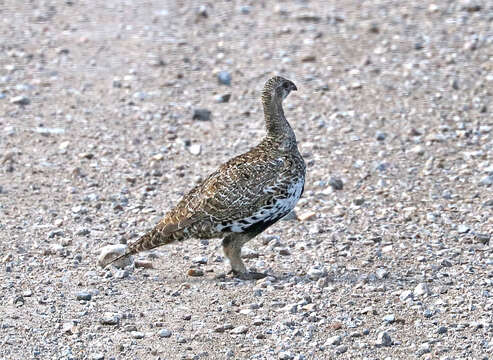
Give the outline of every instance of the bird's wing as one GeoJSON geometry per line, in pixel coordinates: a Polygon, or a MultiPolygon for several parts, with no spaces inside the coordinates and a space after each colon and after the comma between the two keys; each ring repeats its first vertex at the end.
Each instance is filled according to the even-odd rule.
{"type": "Polygon", "coordinates": [[[283,157],[276,158],[265,154],[260,154],[253,152],[249,152],[230,160],[213,173],[201,184],[185,195],[181,201],[163,218],[163,223],[181,229],[190,225],[195,225],[201,222],[218,223],[239,220],[252,215],[257,210],[272,203],[277,198],[282,197],[287,192],[290,185],[291,176],[294,172],[293,165],[289,158],[283,157]]]}

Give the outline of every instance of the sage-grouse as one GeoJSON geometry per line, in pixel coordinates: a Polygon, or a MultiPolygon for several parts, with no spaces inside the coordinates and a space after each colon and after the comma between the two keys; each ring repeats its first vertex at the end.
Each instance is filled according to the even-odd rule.
{"type": "Polygon", "coordinates": [[[174,242],[192,238],[204,239],[215,238],[223,238],[222,244],[225,255],[229,260],[234,276],[244,279],[261,279],[265,274],[248,272],[241,258],[241,249],[244,244],[286,215],[293,209],[303,192],[305,177],[305,163],[297,147],[296,137],[283,112],[282,102],[292,90],[298,90],[294,83],[276,75],[267,81],[262,92],[262,98],[267,134],[263,140],[253,149],[226,162],[199,185],[190,191],[154,228],[128,247],[125,253],[115,259],[103,262],[104,266],[126,256],[174,242]]]}

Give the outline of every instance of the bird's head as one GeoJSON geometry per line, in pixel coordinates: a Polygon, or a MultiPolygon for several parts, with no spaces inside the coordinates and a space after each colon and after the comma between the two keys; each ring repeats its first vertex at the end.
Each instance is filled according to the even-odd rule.
{"type": "Polygon", "coordinates": [[[274,76],[267,81],[264,87],[263,93],[266,95],[270,95],[272,98],[276,98],[282,101],[288,96],[291,91],[296,91],[297,89],[296,85],[291,81],[279,76],[274,76]]]}

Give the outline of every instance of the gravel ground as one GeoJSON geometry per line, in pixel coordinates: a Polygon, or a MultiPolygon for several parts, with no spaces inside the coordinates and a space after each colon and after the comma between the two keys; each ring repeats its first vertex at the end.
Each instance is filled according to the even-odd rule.
{"type": "Polygon", "coordinates": [[[34,1],[5,0],[0,3],[0,186],[0,359],[205,359],[491,359],[493,350],[493,258],[490,238],[493,232],[493,5],[489,0],[418,2],[379,0],[225,2],[80,0],[34,1]],[[101,269],[95,264],[101,247],[135,240],[188,190],[222,162],[256,144],[265,133],[259,98],[264,81],[275,73],[293,80],[300,89],[286,100],[285,112],[294,128],[308,166],[305,192],[292,217],[275,225],[246,246],[247,266],[276,275],[256,282],[214,278],[226,268],[219,240],[195,241],[164,247],[140,257],[142,267],[101,269]]]}

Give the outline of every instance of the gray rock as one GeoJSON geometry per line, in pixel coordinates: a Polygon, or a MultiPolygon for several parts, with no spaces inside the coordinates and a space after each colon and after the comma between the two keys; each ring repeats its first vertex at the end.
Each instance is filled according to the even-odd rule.
{"type": "Polygon", "coordinates": [[[217,76],[219,83],[225,85],[230,86],[231,84],[232,79],[231,74],[227,71],[220,71],[217,76]]]}
{"type": "Polygon", "coordinates": [[[379,131],[377,131],[375,136],[378,141],[384,141],[386,139],[387,135],[386,133],[379,131]]]}
{"type": "Polygon", "coordinates": [[[425,343],[421,344],[416,352],[417,357],[418,356],[422,356],[423,355],[431,352],[431,347],[429,343],[425,343]]]}
{"type": "Polygon", "coordinates": [[[342,190],[344,185],[342,180],[340,178],[332,177],[329,180],[329,185],[335,190],[342,190]]]}
{"type": "Polygon", "coordinates": [[[391,322],[392,324],[395,320],[395,315],[393,314],[388,314],[383,317],[383,321],[390,324],[391,322]]]}
{"type": "Polygon", "coordinates": [[[479,185],[485,186],[489,186],[493,185],[493,176],[491,175],[486,175],[479,181],[479,185]]]}
{"type": "Polygon", "coordinates": [[[30,103],[30,99],[26,96],[22,95],[21,96],[17,96],[10,99],[10,103],[20,105],[27,105],[30,103]]]}
{"type": "Polygon", "coordinates": [[[197,156],[201,154],[202,148],[201,144],[199,144],[195,143],[187,147],[187,149],[190,153],[191,154],[197,156]]]}
{"type": "Polygon", "coordinates": [[[470,231],[470,227],[466,225],[460,224],[462,225],[459,225],[457,229],[458,233],[464,234],[469,232],[470,231]]]}
{"type": "Polygon", "coordinates": [[[226,330],[230,330],[233,329],[233,325],[228,323],[225,323],[225,324],[218,326],[215,329],[214,327],[214,332],[222,333],[226,331],[226,330]]]}
{"type": "Polygon", "coordinates": [[[317,280],[321,278],[326,276],[326,272],[324,268],[320,269],[319,267],[311,267],[308,272],[308,277],[312,280],[317,280]]]}
{"type": "Polygon", "coordinates": [[[127,332],[136,332],[137,330],[137,329],[136,325],[132,324],[128,325],[125,325],[124,327],[124,331],[127,332]]]}
{"type": "Polygon", "coordinates": [[[58,135],[63,134],[65,133],[65,129],[61,128],[52,128],[42,127],[38,127],[33,129],[34,132],[44,135],[58,135]]]}
{"type": "Polygon", "coordinates": [[[78,230],[77,229],[76,235],[81,236],[85,236],[90,234],[90,230],[86,228],[82,228],[78,230]]]}
{"type": "Polygon", "coordinates": [[[90,359],[93,360],[104,360],[104,354],[98,353],[94,353],[90,355],[90,359]]]}
{"type": "Polygon", "coordinates": [[[209,259],[205,256],[199,256],[194,258],[193,257],[192,262],[199,264],[207,264],[208,260],[209,259]]]}
{"type": "Polygon", "coordinates": [[[390,336],[387,332],[383,331],[381,332],[379,332],[377,336],[376,346],[391,346],[392,344],[392,340],[390,336]]]}
{"type": "Polygon", "coordinates": [[[445,326],[441,326],[437,329],[437,333],[440,334],[444,334],[448,332],[448,328],[445,326]]]}
{"type": "Polygon", "coordinates": [[[290,360],[294,358],[294,355],[289,351],[281,351],[280,353],[279,351],[278,358],[281,360],[290,360]]]}
{"type": "Polygon", "coordinates": [[[431,292],[427,284],[425,283],[419,283],[415,288],[413,292],[414,297],[418,298],[423,296],[427,296],[431,294],[431,292]]]}
{"type": "Polygon", "coordinates": [[[81,300],[90,301],[92,297],[92,296],[89,292],[85,291],[81,291],[76,294],[76,296],[77,300],[81,300]]]}
{"type": "Polygon", "coordinates": [[[215,102],[220,103],[228,103],[231,97],[231,94],[228,93],[228,94],[217,95],[215,98],[215,102]]]}
{"type": "Polygon", "coordinates": [[[337,346],[335,345],[340,345],[342,338],[341,340],[341,336],[336,335],[331,337],[326,340],[325,344],[332,345],[337,346]]]}
{"type": "Polygon", "coordinates": [[[121,317],[119,314],[111,312],[105,312],[100,320],[100,323],[103,325],[117,325],[119,322],[121,317]]]}
{"type": "Polygon", "coordinates": [[[375,274],[377,278],[381,280],[387,278],[389,274],[389,273],[386,269],[380,268],[376,270],[375,274]]]}
{"type": "Polygon", "coordinates": [[[386,171],[390,166],[390,163],[386,162],[380,162],[382,163],[378,163],[375,167],[375,170],[382,172],[386,171]]]}
{"type": "Polygon", "coordinates": [[[475,236],[478,241],[483,244],[488,244],[490,241],[491,236],[490,234],[476,233],[475,236]]]}
{"type": "Polygon", "coordinates": [[[233,334],[244,334],[248,332],[248,327],[244,325],[241,325],[237,327],[232,329],[231,332],[233,334]]]}
{"type": "Polygon", "coordinates": [[[115,271],[115,278],[119,279],[123,279],[128,277],[130,274],[130,272],[126,269],[119,269],[115,271]]]}
{"type": "Polygon", "coordinates": [[[171,337],[172,333],[170,330],[164,328],[158,331],[158,336],[162,338],[167,338],[171,337]]]}
{"type": "Polygon", "coordinates": [[[348,346],[344,345],[342,345],[338,346],[335,350],[336,354],[341,354],[345,353],[348,349],[348,346]]]}
{"type": "Polygon", "coordinates": [[[144,337],[144,333],[139,331],[133,331],[131,335],[133,337],[131,338],[138,339],[143,339],[144,337]]]}
{"type": "Polygon", "coordinates": [[[426,318],[431,318],[435,313],[434,311],[427,309],[423,312],[423,316],[426,318]]]}
{"type": "Polygon", "coordinates": [[[250,14],[251,10],[251,7],[247,5],[244,5],[240,7],[240,10],[239,8],[241,14],[246,15],[250,14]]]}
{"type": "Polygon", "coordinates": [[[364,204],[365,200],[364,198],[360,197],[353,199],[354,206],[355,205],[360,206],[364,204]]]}
{"type": "Polygon", "coordinates": [[[192,119],[194,120],[205,121],[210,121],[211,119],[211,111],[207,109],[203,109],[199,108],[194,110],[192,119]]]}

